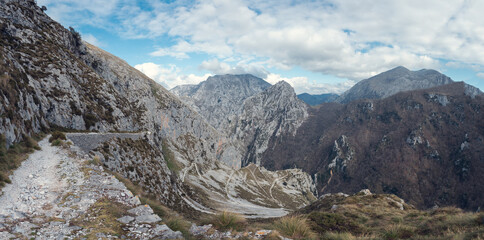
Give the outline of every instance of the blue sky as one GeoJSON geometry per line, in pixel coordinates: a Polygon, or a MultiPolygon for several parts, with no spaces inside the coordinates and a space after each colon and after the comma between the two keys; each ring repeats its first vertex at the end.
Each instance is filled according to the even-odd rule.
{"type": "Polygon", "coordinates": [[[331,92],[341,93],[359,81],[400,65],[415,70],[430,68],[441,71],[456,81],[464,81],[484,90],[484,19],[480,15],[484,10],[484,1],[462,0],[451,1],[431,0],[351,0],[343,1],[329,0],[293,1],[289,0],[247,1],[236,0],[172,1],[146,0],[37,0],[38,4],[47,6],[47,14],[67,27],[71,26],[81,33],[85,40],[116,55],[168,88],[181,84],[195,84],[214,74],[230,74],[250,73],[260,77],[271,83],[286,79],[295,89],[297,93],[307,92],[315,94],[331,92]]]}

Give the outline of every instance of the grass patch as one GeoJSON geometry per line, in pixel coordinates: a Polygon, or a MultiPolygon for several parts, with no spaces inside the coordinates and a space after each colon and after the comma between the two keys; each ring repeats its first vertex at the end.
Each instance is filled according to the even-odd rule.
{"type": "Polygon", "coordinates": [[[340,233],[330,232],[326,232],[322,237],[323,240],[353,240],[357,238],[350,233],[340,233]]]}
{"type": "Polygon", "coordinates": [[[311,220],[312,229],[321,234],[327,232],[350,232],[359,234],[364,232],[364,227],[360,224],[356,222],[354,218],[350,218],[338,213],[317,212],[313,212],[307,217],[311,220]]]}
{"type": "Polygon", "coordinates": [[[191,223],[185,220],[183,217],[179,216],[170,216],[172,217],[168,217],[164,222],[168,227],[174,231],[180,231],[186,239],[192,239],[192,237],[189,230],[191,226],[191,223]]]}
{"type": "Polygon", "coordinates": [[[356,239],[484,239],[484,215],[480,213],[466,212],[461,209],[453,207],[447,207],[424,211],[416,209],[410,205],[403,203],[404,210],[394,207],[391,202],[402,202],[397,196],[385,194],[376,194],[364,196],[356,194],[345,198],[337,196],[328,196],[297,212],[309,221],[311,228],[319,234],[324,239],[343,239],[344,234],[350,234],[356,239]],[[333,205],[339,206],[336,210],[330,210],[333,205]]]}
{"type": "Polygon", "coordinates": [[[12,144],[8,149],[6,146],[6,139],[4,135],[0,133],[0,189],[6,184],[11,183],[9,176],[16,169],[20,166],[21,162],[27,159],[29,154],[36,150],[41,150],[37,142],[39,140],[45,135],[39,134],[32,137],[25,135],[23,136],[23,140],[17,143],[12,144]]]}
{"type": "Polygon", "coordinates": [[[208,223],[211,223],[217,230],[224,231],[231,230],[242,231],[247,226],[247,222],[245,218],[241,215],[234,213],[226,211],[224,211],[213,215],[209,218],[208,223]]]}
{"type": "Polygon", "coordinates": [[[54,142],[52,141],[59,140],[66,140],[66,137],[64,133],[59,131],[54,131],[51,135],[50,139],[49,137],[49,142],[52,143],[54,142]]]}
{"type": "Polygon", "coordinates": [[[63,142],[63,141],[59,139],[56,139],[52,141],[51,144],[53,146],[60,146],[63,142]]]}
{"type": "Polygon", "coordinates": [[[382,232],[381,237],[386,240],[406,239],[408,239],[412,238],[415,234],[415,229],[408,226],[398,225],[394,225],[389,227],[389,228],[382,232]]]}
{"type": "Polygon", "coordinates": [[[90,159],[88,163],[94,165],[101,166],[102,164],[99,156],[95,155],[97,156],[94,156],[91,160],[90,159]]]}
{"type": "Polygon", "coordinates": [[[162,154],[164,159],[165,159],[167,166],[172,172],[177,173],[181,170],[181,168],[175,158],[175,157],[174,153],[170,150],[166,142],[163,142],[162,145],[162,154]]]}
{"type": "Polygon", "coordinates": [[[125,232],[122,228],[122,224],[116,219],[126,215],[129,207],[106,198],[101,198],[89,208],[86,212],[77,219],[76,218],[73,222],[74,225],[79,226],[88,231],[85,237],[88,239],[99,239],[96,236],[97,233],[102,233],[107,235],[111,235],[120,237],[125,232]]]}
{"type": "Polygon", "coordinates": [[[275,229],[280,233],[285,236],[294,239],[315,239],[316,235],[311,228],[306,218],[301,216],[285,216],[274,222],[273,227],[275,229]]]}

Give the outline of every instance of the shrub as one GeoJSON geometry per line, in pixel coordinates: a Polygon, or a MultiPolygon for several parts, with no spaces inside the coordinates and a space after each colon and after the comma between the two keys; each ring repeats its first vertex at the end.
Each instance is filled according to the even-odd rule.
{"type": "Polygon", "coordinates": [[[408,239],[412,237],[415,233],[414,229],[407,226],[395,225],[393,225],[383,231],[381,235],[383,239],[387,240],[402,239],[408,239]]]}
{"type": "Polygon", "coordinates": [[[328,232],[323,235],[322,239],[327,240],[350,240],[357,239],[350,233],[340,233],[328,232]]]}
{"type": "Polygon", "coordinates": [[[274,223],[273,227],[281,233],[281,234],[293,239],[313,239],[317,236],[311,229],[307,222],[307,219],[299,216],[287,216],[281,218],[274,223]]]}
{"type": "Polygon", "coordinates": [[[209,222],[217,229],[222,231],[231,230],[235,230],[240,231],[244,229],[247,223],[245,218],[242,216],[238,214],[226,211],[224,211],[214,215],[211,217],[209,222]]]}
{"type": "Polygon", "coordinates": [[[38,144],[34,139],[27,135],[23,135],[23,139],[25,143],[25,146],[28,148],[33,148],[37,150],[40,150],[40,148],[38,144]]]}
{"type": "Polygon", "coordinates": [[[336,231],[337,232],[349,232],[359,234],[364,232],[364,227],[351,218],[349,218],[337,213],[314,212],[309,215],[309,221],[311,219],[312,227],[316,232],[320,233],[336,231]]]}
{"type": "Polygon", "coordinates": [[[179,231],[183,234],[185,238],[188,238],[190,236],[190,232],[189,230],[191,226],[191,224],[187,221],[182,218],[183,217],[177,216],[173,216],[175,217],[171,217],[166,220],[165,223],[171,230],[175,231],[179,231]]]}
{"type": "Polygon", "coordinates": [[[54,146],[60,146],[62,142],[60,139],[56,139],[52,141],[51,145],[54,146]]]}
{"type": "Polygon", "coordinates": [[[54,131],[49,139],[49,143],[50,141],[51,143],[56,140],[66,140],[66,137],[64,133],[63,132],[55,131],[55,133],[54,131]]]}

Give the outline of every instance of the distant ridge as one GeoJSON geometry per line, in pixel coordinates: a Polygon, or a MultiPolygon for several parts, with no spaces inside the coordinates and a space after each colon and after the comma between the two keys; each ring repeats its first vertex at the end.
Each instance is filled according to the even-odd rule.
{"type": "Polygon", "coordinates": [[[399,92],[422,89],[448,84],[454,82],[451,78],[434,70],[428,69],[424,69],[416,71],[411,71],[404,67],[400,66],[372,77],[361,81],[340,96],[336,101],[343,103],[347,103],[359,99],[379,99],[388,97],[399,92]]]}
{"type": "Polygon", "coordinates": [[[332,93],[323,94],[315,95],[310,94],[306,93],[304,93],[297,95],[297,97],[302,100],[306,103],[312,106],[314,106],[318,105],[322,103],[329,102],[334,102],[337,98],[338,100],[339,95],[332,93]]]}

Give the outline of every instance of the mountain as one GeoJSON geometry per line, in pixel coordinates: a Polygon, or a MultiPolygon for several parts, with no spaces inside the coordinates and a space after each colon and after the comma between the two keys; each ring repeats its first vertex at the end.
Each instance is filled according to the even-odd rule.
{"type": "MultiPolygon", "coordinates": [[[[32,0],[3,1],[0,5],[0,98],[0,134],[8,147],[37,133],[57,130],[68,131],[84,131],[82,145],[93,145],[84,152],[93,158],[98,158],[103,167],[131,181],[156,200],[173,209],[194,216],[205,211],[214,212],[238,205],[216,205],[214,200],[231,202],[227,198],[253,202],[253,206],[261,211],[282,213],[313,200],[314,185],[309,175],[300,171],[271,172],[259,168],[250,170],[264,173],[264,178],[248,178],[246,174],[249,170],[231,168],[232,163],[238,168],[244,155],[239,142],[233,141],[222,131],[211,126],[204,117],[193,109],[203,110],[186,104],[173,94],[122,60],[103,50],[82,41],[80,34],[73,29],[67,30],[47,16],[32,0]],[[121,134],[128,132],[142,136],[136,139],[105,136],[106,131],[121,134]],[[269,198],[263,188],[259,194],[254,190],[262,185],[269,185],[274,194],[269,198]],[[228,180],[229,184],[220,183],[208,177],[212,172],[221,179],[228,180]],[[226,198],[222,198],[207,189],[225,193],[226,198]],[[283,185],[278,181],[283,179],[297,187],[283,185]],[[241,180],[235,183],[231,182],[232,178],[241,180]],[[286,201],[278,205],[280,197],[286,201]],[[262,202],[252,199],[256,195],[262,202]]],[[[231,76],[219,76],[211,78],[198,87],[198,94],[205,92],[220,93],[217,98],[207,99],[207,103],[216,104],[210,109],[219,116],[230,113],[232,107],[242,109],[243,99],[268,89],[270,85],[262,80],[248,75],[239,75],[237,81],[230,81],[231,76]],[[239,98],[238,103],[230,102],[230,108],[217,107],[216,103],[223,104],[235,97],[239,98]],[[237,84],[243,91],[235,90],[232,84],[237,84]],[[223,93],[230,93],[230,99],[223,93]]]]}
{"type": "Polygon", "coordinates": [[[178,96],[199,113],[216,129],[225,129],[232,120],[233,116],[241,113],[244,100],[272,86],[263,80],[252,75],[246,74],[241,75],[218,75],[210,77],[206,80],[197,85],[186,85],[178,86],[170,90],[170,91],[178,96]]]}
{"type": "Polygon", "coordinates": [[[395,94],[399,92],[429,88],[441,85],[452,83],[452,79],[434,70],[423,69],[418,71],[411,71],[401,66],[395,68],[359,82],[340,96],[336,101],[343,103],[347,103],[359,99],[378,99],[387,97],[395,94]]]}
{"type": "Polygon", "coordinates": [[[482,109],[484,102],[483,94],[477,89],[463,83],[459,82],[428,89],[402,92],[380,100],[357,100],[345,105],[334,103],[324,103],[317,109],[309,109],[309,116],[297,130],[296,134],[285,134],[270,140],[266,151],[260,155],[260,165],[268,169],[281,169],[298,167],[316,177],[320,194],[339,192],[351,193],[367,188],[378,193],[390,193],[395,194],[420,208],[428,208],[437,205],[454,205],[468,209],[476,209],[484,204],[484,187],[482,183],[484,166],[484,113],[482,109]]]}
{"type": "Polygon", "coordinates": [[[267,144],[272,137],[287,133],[294,134],[299,126],[307,117],[307,105],[297,97],[293,88],[286,82],[282,81],[272,86],[261,79],[251,75],[216,75],[197,85],[184,85],[173,88],[171,92],[177,94],[180,98],[206,118],[209,123],[226,134],[226,138],[221,141],[229,142],[238,147],[238,152],[242,153],[242,160],[234,158],[232,163],[224,161],[232,167],[246,166],[252,163],[259,164],[261,155],[267,148],[267,144]]]}
{"type": "Polygon", "coordinates": [[[301,93],[303,94],[298,94],[297,97],[306,103],[312,106],[314,106],[318,105],[322,103],[329,102],[334,102],[339,96],[339,95],[331,93],[317,95],[313,95],[306,93],[301,93]]]}

